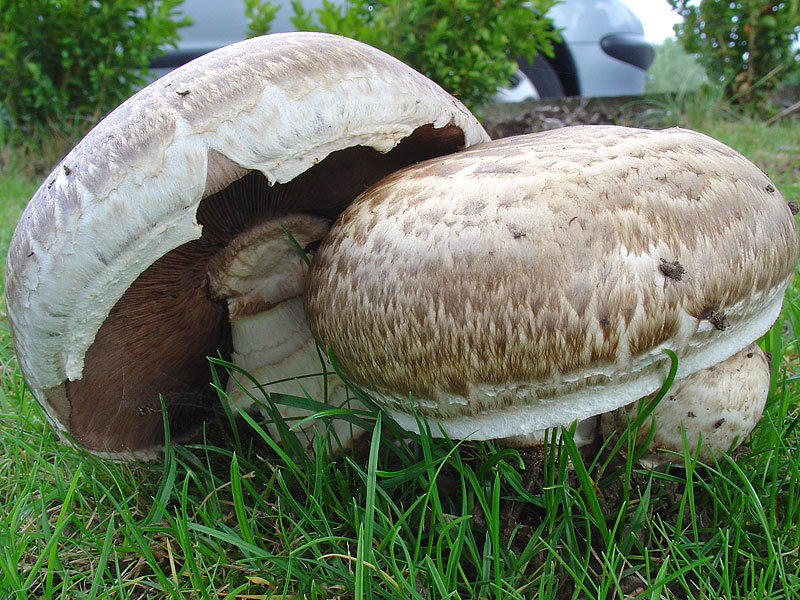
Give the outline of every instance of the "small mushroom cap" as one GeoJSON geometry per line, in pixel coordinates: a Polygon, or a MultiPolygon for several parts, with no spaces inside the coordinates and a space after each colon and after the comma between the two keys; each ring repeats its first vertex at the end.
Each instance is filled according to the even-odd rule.
{"type": "Polygon", "coordinates": [[[215,51],[161,78],[126,101],[92,130],[49,175],[29,203],[13,235],[6,265],[6,303],[16,354],[25,379],[57,429],[69,433],[86,448],[113,453],[159,447],[162,442],[161,394],[164,398],[175,434],[196,422],[213,395],[206,356],[229,352],[230,337],[225,304],[206,290],[207,261],[253,221],[288,212],[312,212],[331,219],[365,187],[400,167],[488,139],[481,126],[463,105],[426,78],[390,56],[359,42],[327,34],[293,33],[252,39],[215,51]]]}
{"type": "Polygon", "coordinates": [[[298,244],[301,249],[321,240],[330,228],[327,220],[311,215],[286,214],[281,216],[278,223],[274,220],[266,221],[241,233],[208,262],[208,287],[216,296],[227,301],[229,319],[233,321],[266,310],[279,303],[302,295],[306,271],[305,258],[292,243],[298,244]],[[290,232],[293,239],[288,239],[286,231],[290,232]]]}
{"type": "Polygon", "coordinates": [[[736,152],[705,135],[685,130],[648,131],[618,127],[582,126],[491,142],[393,173],[364,193],[339,217],[317,252],[308,276],[305,303],[310,328],[321,344],[330,347],[343,373],[382,403],[405,428],[417,428],[410,409],[440,423],[449,436],[481,439],[520,436],[616,409],[659,388],[670,366],[664,348],[678,354],[680,378],[722,361],[763,334],[776,319],[798,256],[798,231],[788,206],[764,173],[736,152]]]}
{"type": "MultiPolygon", "coordinates": [[[[711,462],[715,456],[732,449],[739,445],[756,426],[763,412],[769,390],[770,380],[769,362],[763,351],[755,344],[751,344],[727,360],[675,382],[650,415],[655,421],[653,435],[640,461],[647,466],[670,463],[683,465],[683,429],[685,433],[689,455],[694,456],[700,445],[699,459],[704,462],[711,462]]],[[[637,407],[635,403],[601,415],[601,431],[606,438],[623,431],[637,415],[637,407]]],[[[636,445],[639,450],[647,441],[652,421],[648,419],[638,430],[636,445]]]]}

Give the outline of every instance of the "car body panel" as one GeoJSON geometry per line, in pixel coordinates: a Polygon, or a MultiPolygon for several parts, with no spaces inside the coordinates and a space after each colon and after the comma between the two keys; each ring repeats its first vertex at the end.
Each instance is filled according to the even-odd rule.
{"type": "Polygon", "coordinates": [[[554,6],[548,14],[557,26],[562,27],[561,35],[572,56],[576,71],[580,95],[594,97],[643,94],[645,87],[645,70],[609,55],[602,49],[602,40],[610,35],[627,34],[633,39],[639,39],[643,47],[652,48],[645,42],[642,24],[630,8],[618,0],[570,0],[554,6]]]}

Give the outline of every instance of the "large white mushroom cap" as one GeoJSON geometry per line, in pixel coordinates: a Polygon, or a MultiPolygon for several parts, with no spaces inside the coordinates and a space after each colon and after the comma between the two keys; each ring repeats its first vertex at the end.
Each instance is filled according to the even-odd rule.
{"type": "Polygon", "coordinates": [[[384,175],[406,165],[489,139],[479,124],[463,105],[425,77],[384,53],[352,40],[324,34],[300,33],[268,36],[242,42],[206,55],[146,87],[111,113],[62,160],[31,199],[13,235],[6,266],[6,303],[15,348],[24,377],[56,427],[92,450],[118,452],[156,447],[162,442],[159,394],[163,394],[174,426],[196,421],[210,393],[207,355],[231,351],[225,303],[207,289],[206,263],[240,231],[261,220],[287,212],[309,212],[333,219],[354,196],[384,175]]]}
{"type": "Polygon", "coordinates": [[[665,348],[678,354],[680,379],[724,360],[762,335],[775,321],[798,257],[798,232],[789,207],[766,175],[738,153],[709,137],[686,130],[647,131],[617,127],[583,126],[491,142],[393,173],[365,192],[339,217],[317,252],[307,282],[305,304],[310,327],[322,345],[329,346],[343,372],[377,399],[405,428],[416,429],[414,412],[440,424],[450,437],[479,439],[517,437],[615,409],[660,388],[670,364],[665,348]]]}

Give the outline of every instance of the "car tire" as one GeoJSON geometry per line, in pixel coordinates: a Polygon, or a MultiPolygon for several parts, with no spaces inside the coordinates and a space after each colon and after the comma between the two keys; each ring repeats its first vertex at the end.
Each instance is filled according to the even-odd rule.
{"type": "Polygon", "coordinates": [[[531,64],[523,58],[518,59],[519,70],[524,74],[538,93],[540,98],[557,98],[565,96],[564,90],[560,80],[553,66],[548,62],[546,58],[540,55],[535,55],[531,64]]]}

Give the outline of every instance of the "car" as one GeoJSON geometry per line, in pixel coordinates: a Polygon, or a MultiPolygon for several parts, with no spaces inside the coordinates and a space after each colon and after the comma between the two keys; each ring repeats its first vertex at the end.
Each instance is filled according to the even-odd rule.
{"type": "MultiPolygon", "coordinates": [[[[519,68],[507,87],[499,89],[494,100],[501,102],[515,102],[529,99],[575,96],[599,97],[643,94],[645,87],[645,72],[654,59],[654,48],[644,40],[642,24],[629,7],[620,0],[566,0],[552,7],[548,15],[560,32],[562,41],[555,45],[553,58],[537,54],[531,63],[523,58],[518,59],[519,68]]],[[[242,39],[247,29],[243,0],[184,0],[180,11],[193,19],[193,24],[181,30],[181,38],[176,49],[168,49],[165,54],[151,61],[151,69],[159,76],[207,52],[242,39]]],[[[295,31],[291,21],[294,12],[289,2],[281,2],[271,28],[272,32],[295,31]]],[[[322,0],[303,0],[305,10],[312,10],[322,5],[322,0]]]]}

